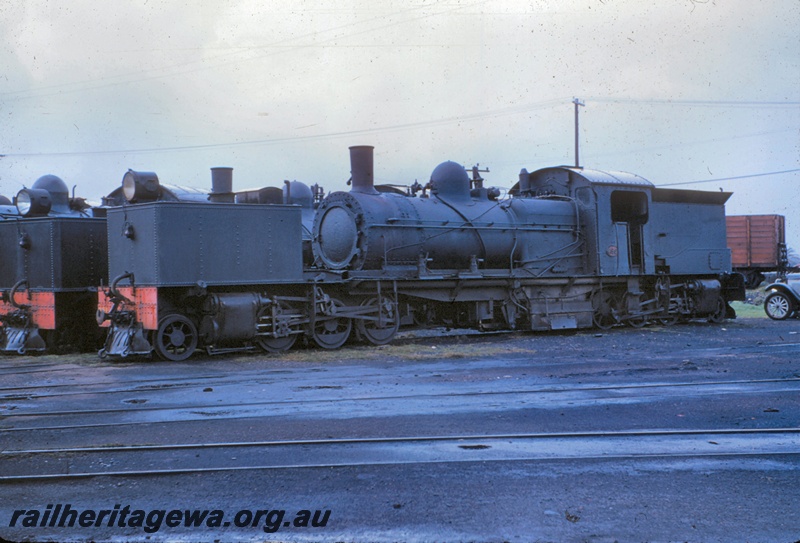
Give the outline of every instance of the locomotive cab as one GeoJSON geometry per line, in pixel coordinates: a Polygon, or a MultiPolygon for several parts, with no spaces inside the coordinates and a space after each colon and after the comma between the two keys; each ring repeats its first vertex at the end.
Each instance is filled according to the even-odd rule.
{"type": "Polygon", "coordinates": [[[639,326],[656,317],[671,322],[679,318],[709,317],[717,320],[736,315],[726,302],[744,297],[738,276],[731,274],[730,254],[725,241],[724,205],[731,193],[661,189],[641,177],[631,174],[563,166],[540,170],[531,174],[523,171],[514,193],[520,196],[545,197],[550,195],[573,198],[580,210],[580,219],[587,245],[585,273],[601,279],[601,286],[591,294],[596,325],[611,325],[621,322],[639,326]]]}
{"type": "Polygon", "coordinates": [[[522,195],[545,197],[551,195],[574,199],[580,211],[580,221],[584,229],[587,242],[587,265],[584,273],[603,276],[622,276],[654,273],[654,263],[651,248],[652,237],[650,215],[652,183],[638,176],[622,172],[610,172],[563,166],[539,170],[527,175],[528,179],[519,185],[518,192],[522,195]]]}

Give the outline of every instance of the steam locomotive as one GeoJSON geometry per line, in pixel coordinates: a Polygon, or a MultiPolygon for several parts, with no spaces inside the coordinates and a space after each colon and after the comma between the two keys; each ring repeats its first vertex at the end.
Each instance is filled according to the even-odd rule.
{"type": "Polygon", "coordinates": [[[471,178],[462,165],[446,161],[435,168],[426,186],[416,183],[405,192],[374,185],[372,146],[351,147],[351,190],[322,196],[321,190],[295,182],[254,201],[233,193],[229,169],[214,171],[214,187],[209,201],[158,201],[159,184],[155,174],[128,172],[123,184],[126,205],[107,208],[109,286],[99,287],[97,321],[109,330],[100,356],[156,355],[167,360],[184,360],[201,348],[210,353],[259,348],[274,353],[291,348],[300,338],[325,349],[338,348],[352,336],[377,346],[391,341],[401,325],[473,327],[479,329],[553,330],[628,325],[639,327],[653,320],[668,324],[684,319],[705,318],[717,323],[736,316],[728,302],[744,299],[744,277],[731,271],[731,254],[726,245],[724,205],[731,193],[657,188],[640,176],[563,166],[522,173],[505,199],[498,189],[486,187],[477,169],[471,178]]]}
{"type": "Polygon", "coordinates": [[[71,197],[65,181],[53,175],[41,176],[30,188],[23,188],[16,196],[14,205],[6,198],[0,199],[0,353],[44,352],[48,344],[57,344],[85,350],[94,346],[101,337],[92,318],[96,297],[96,285],[107,276],[106,222],[81,198],[71,197]]]}

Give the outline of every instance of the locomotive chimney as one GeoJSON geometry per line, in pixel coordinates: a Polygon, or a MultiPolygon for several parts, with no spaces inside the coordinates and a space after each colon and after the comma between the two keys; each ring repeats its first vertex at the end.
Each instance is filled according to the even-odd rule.
{"type": "Polygon", "coordinates": [[[356,192],[368,194],[378,194],[374,187],[373,156],[373,146],[350,146],[351,175],[352,185],[351,192],[356,192]]]}
{"type": "Polygon", "coordinates": [[[233,168],[227,167],[211,167],[212,181],[212,189],[208,199],[213,202],[234,202],[234,194],[232,190],[232,174],[233,168]]]}

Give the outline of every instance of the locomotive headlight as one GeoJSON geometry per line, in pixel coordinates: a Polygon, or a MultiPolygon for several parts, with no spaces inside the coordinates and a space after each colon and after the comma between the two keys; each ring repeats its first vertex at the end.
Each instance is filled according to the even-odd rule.
{"type": "Polygon", "coordinates": [[[48,214],[51,208],[51,204],[50,195],[48,191],[40,189],[22,189],[17,195],[15,199],[16,208],[21,216],[44,215],[48,214]]]}
{"type": "Polygon", "coordinates": [[[135,178],[127,173],[123,179],[123,193],[126,200],[130,202],[135,198],[136,189],[136,185],[135,178]]]}
{"type": "Polygon", "coordinates": [[[30,210],[31,206],[31,199],[29,193],[25,190],[21,190],[17,195],[15,200],[16,202],[16,207],[20,215],[26,216],[30,210]]]}
{"type": "Polygon", "coordinates": [[[152,172],[139,172],[130,170],[124,175],[122,184],[123,194],[125,198],[128,202],[137,202],[152,201],[157,199],[160,187],[157,175],[152,172]]]}

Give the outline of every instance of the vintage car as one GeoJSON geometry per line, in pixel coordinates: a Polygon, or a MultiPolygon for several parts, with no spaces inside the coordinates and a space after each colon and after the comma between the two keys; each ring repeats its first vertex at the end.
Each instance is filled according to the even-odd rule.
{"type": "Polygon", "coordinates": [[[764,308],[768,317],[775,320],[783,320],[795,316],[800,316],[800,274],[788,274],[785,281],[779,281],[771,284],[766,288],[767,294],[764,304],[764,308]]]}

